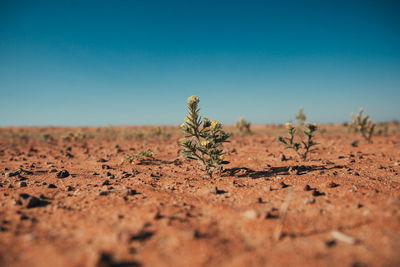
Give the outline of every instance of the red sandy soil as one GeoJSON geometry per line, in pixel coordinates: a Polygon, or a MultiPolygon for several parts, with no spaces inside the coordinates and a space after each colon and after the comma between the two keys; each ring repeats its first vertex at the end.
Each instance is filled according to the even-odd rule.
{"type": "Polygon", "coordinates": [[[232,137],[224,147],[230,164],[225,166],[225,171],[211,179],[205,176],[196,162],[178,157],[180,135],[177,128],[167,128],[161,133],[149,127],[65,128],[0,128],[0,266],[400,266],[400,133],[396,131],[373,137],[373,143],[364,142],[357,134],[348,134],[342,126],[325,126],[326,130],[316,136],[319,150],[311,154],[309,160],[301,161],[291,150],[285,150],[275,140],[276,134],[284,131],[283,127],[257,126],[253,135],[232,137]],[[133,165],[128,162],[121,164],[125,154],[132,155],[148,148],[154,152],[154,158],[133,165]],[[67,170],[70,176],[58,179],[57,172],[67,170]],[[349,145],[354,138],[360,140],[357,148],[349,145]],[[68,139],[64,135],[69,132],[76,134],[68,139]],[[288,159],[282,161],[282,153],[288,159]]]}

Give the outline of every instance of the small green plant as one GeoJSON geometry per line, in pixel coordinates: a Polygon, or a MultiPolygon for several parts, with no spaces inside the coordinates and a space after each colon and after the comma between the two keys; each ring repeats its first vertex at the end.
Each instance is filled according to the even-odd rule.
{"type": "Polygon", "coordinates": [[[152,150],[148,149],[147,149],[143,151],[140,151],[137,153],[133,155],[128,155],[126,154],[124,159],[122,163],[128,162],[134,165],[137,164],[139,165],[145,162],[148,162],[153,160],[154,158],[154,154],[152,150]]]}
{"type": "Polygon", "coordinates": [[[297,131],[293,124],[288,122],[287,124],[286,122],[286,126],[289,136],[290,137],[284,137],[280,136],[276,139],[280,142],[285,145],[286,148],[293,149],[299,157],[300,156],[304,161],[309,153],[316,150],[317,149],[312,149],[310,148],[318,144],[312,140],[313,136],[314,133],[318,128],[317,124],[306,123],[305,128],[303,132],[307,138],[306,140],[302,140],[299,142],[297,142],[293,139],[295,139],[296,131],[297,131]]]}
{"type": "Polygon", "coordinates": [[[165,128],[166,127],[157,127],[153,129],[152,128],[150,135],[152,137],[163,140],[167,140],[170,139],[171,135],[171,133],[168,133],[165,128]]]}
{"type": "Polygon", "coordinates": [[[352,122],[351,124],[352,128],[355,132],[359,132],[363,138],[369,142],[371,142],[371,139],[373,135],[375,127],[375,123],[372,123],[368,115],[362,115],[363,111],[363,108],[360,108],[359,112],[355,117],[353,113],[351,113],[352,118],[352,122]]]}
{"type": "Polygon", "coordinates": [[[240,117],[239,121],[237,121],[235,122],[235,126],[238,131],[240,135],[244,135],[252,133],[251,132],[250,128],[251,124],[252,123],[246,120],[242,117],[240,117]]]}
{"type": "Polygon", "coordinates": [[[87,137],[86,134],[80,131],[74,133],[70,132],[61,136],[61,141],[64,142],[68,142],[75,141],[80,142],[84,140],[87,137]]]}
{"type": "Polygon", "coordinates": [[[304,123],[307,117],[306,116],[303,111],[303,107],[302,106],[299,110],[299,112],[297,115],[295,112],[294,116],[297,121],[298,121],[298,125],[300,126],[304,126],[304,123]]]}
{"type": "Polygon", "coordinates": [[[185,122],[181,126],[182,131],[184,132],[185,136],[181,141],[182,148],[181,153],[189,159],[196,160],[204,167],[204,171],[212,178],[212,175],[215,170],[221,170],[223,164],[228,164],[229,162],[225,160],[222,149],[220,149],[225,141],[226,143],[229,135],[224,132],[220,123],[214,120],[208,120],[208,118],[200,118],[198,105],[200,100],[196,96],[192,96],[187,99],[188,115],[184,118],[185,122]]]}
{"type": "Polygon", "coordinates": [[[49,133],[42,133],[41,135],[40,133],[39,140],[40,142],[45,143],[51,143],[55,141],[54,137],[49,133]]]}

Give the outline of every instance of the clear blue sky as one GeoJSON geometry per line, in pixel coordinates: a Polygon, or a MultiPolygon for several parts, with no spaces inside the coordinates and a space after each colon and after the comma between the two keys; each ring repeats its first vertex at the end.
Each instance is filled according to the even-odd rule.
{"type": "Polygon", "coordinates": [[[99,125],[180,124],[186,112],[185,102],[188,96],[196,93],[201,101],[202,115],[230,124],[242,116],[257,124],[286,122],[301,105],[312,122],[342,122],[350,119],[349,113],[363,106],[375,121],[385,121],[400,118],[400,1],[233,1],[110,1],[36,1],[0,0],[0,125],[99,125]]]}

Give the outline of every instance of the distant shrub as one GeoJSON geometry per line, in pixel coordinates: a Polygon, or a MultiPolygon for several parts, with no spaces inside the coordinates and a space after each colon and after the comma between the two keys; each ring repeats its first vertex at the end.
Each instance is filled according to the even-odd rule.
{"type": "Polygon", "coordinates": [[[235,126],[240,135],[244,135],[252,133],[251,132],[250,128],[251,124],[250,122],[246,120],[242,117],[240,117],[239,121],[237,121],[235,122],[235,126]]]}
{"type": "Polygon", "coordinates": [[[54,137],[49,133],[42,133],[41,135],[40,133],[39,140],[40,142],[47,143],[51,143],[55,141],[54,137]]]}
{"type": "Polygon", "coordinates": [[[153,129],[152,129],[150,133],[150,136],[153,137],[158,138],[156,139],[166,140],[170,139],[171,135],[172,134],[167,132],[165,127],[157,127],[153,129]]]}
{"type": "Polygon", "coordinates": [[[299,110],[299,112],[297,115],[295,112],[294,117],[298,122],[299,127],[300,126],[304,126],[304,122],[305,122],[307,117],[306,116],[304,112],[303,113],[303,108],[302,106],[299,110]]]}
{"type": "Polygon", "coordinates": [[[63,134],[61,137],[61,141],[63,142],[67,142],[76,141],[80,142],[82,141],[87,137],[86,134],[80,131],[78,131],[74,133],[71,132],[66,134],[63,134]]]}
{"type": "Polygon", "coordinates": [[[362,115],[363,111],[363,108],[360,108],[359,112],[355,117],[353,113],[351,113],[352,119],[352,121],[351,126],[354,131],[360,133],[363,138],[369,142],[371,142],[371,139],[374,133],[375,125],[376,127],[375,123],[372,123],[368,115],[362,115]]]}

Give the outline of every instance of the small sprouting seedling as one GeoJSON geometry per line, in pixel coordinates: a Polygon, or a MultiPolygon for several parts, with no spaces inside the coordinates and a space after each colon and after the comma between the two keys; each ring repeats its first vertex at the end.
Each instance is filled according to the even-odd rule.
{"type": "Polygon", "coordinates": [[[141,151],[133,155],[125,155],[125,157],[122,163],[127,162],[131,163],[132,164],[137,164],[139,165],[145,162],[148,162],[153,160],[154,158],[154,154],[151,149],[147,149],[143,151],[141,151]]]}
{"type": "Polygon", "coordinates": [[[196,96],[192,96],[187,99],[188,115],[184,118],[185,122],[180,126],[185,135],[181,142],[182,149],[181,153],[189,159],[197,160],[204,167],[204,171],[211,177],[215,170],[221,170],[223,164],[228,164],[229,162],[224,160],[223,150],[221,148],[224,142],[227,142],[229,135],[222,130],[222,126],[219,122],[205,118],[202,119],[199,114],[199,110],[198,105],[200,100],[196,96]]]}
{"type": "Polygon", "coordinates": [[[302,106],[299,110],[299,112],[297,115],[295,112],[294,116],[297,121],[298,121],[298,125],[300,126],[304,126],[304,123],[307,117],[306,116],[303,112],[303,108],[302,106]]]}
{"type": "Polygon", "coordinates": [[[240,135],[244,135],[252,133],[251,132],[250,128],[251,124],[252,123],[246,120],[242,117],[240,117],[239,121],[237,121],[235,122],[235,126],[238,131],[240,135]]]}
{"type": "Polygon", "coordinates": [[[286,127],[288,131],[289,137],[284,137],[280,136],[278,137],[278,141],[282,143],[288,148],[293,149],[296,153],[298,155],[304,160],[305,160],[309,152],[315,151],[317,149],[311,149],[311,147],[317,145],[312,139],[314,135],[313,136],[314,133],[318,128],[317,124],[306,123],[305,128],[306,128],[303,132],[306,136],[307,137],[306,141],[302,140],[299,142],[295,142],[295,138],[296,130],[292,123],[286,123],[286,127]]]}
{"type": "Polygon", "coordinates": [[[363,112],[363,108],[360,108],[359,112],[355,117],[353,113],[351,113],[352,119],[352,128],[353,128],[355,132],[359,132],[363,138],[369,142],[371,142],[371,138],[374,132],[375,127],[375,123],[372,123],[368,115],[362,115],[363,112]]]}

